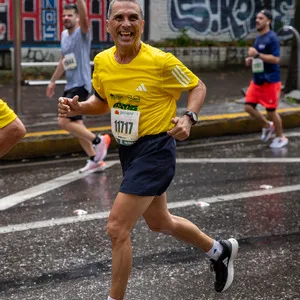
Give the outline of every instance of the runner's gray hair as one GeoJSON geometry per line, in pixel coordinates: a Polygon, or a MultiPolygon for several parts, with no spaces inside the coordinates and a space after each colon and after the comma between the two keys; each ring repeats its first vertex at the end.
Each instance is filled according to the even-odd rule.
{"type": "Polygon", "coordinates": [[[144,18],[144,13],[141,5],[138,0],[111,0],[109,6],[107,14],[107,16],[108,20],[111,15],[112,9],[112,7],[115,2],[131,2],[139,5],[142,18],[143,20],[144,18]]]}

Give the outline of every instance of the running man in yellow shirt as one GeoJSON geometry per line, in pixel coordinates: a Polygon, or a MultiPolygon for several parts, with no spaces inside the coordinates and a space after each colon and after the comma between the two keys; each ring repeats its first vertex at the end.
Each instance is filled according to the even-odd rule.
{"type": "Polygon", "coordinates": [[[21,121],[14,112],[4,101],[0,99],[0,158],[9,152],[13,147],[15,145],[24,137],[26,133],[26,129],[21,121]]]}
{"type": "Polygon", "coordinates": [[[124,299],[132,264],[132,251],[130,233],[139,218],[143,217],[151,230],[171,235],[177,239],[201,249],[210,259],[216,275],[215,288],[216,292],[222,292],[229,288],[233,280],[233,262],[238,252],[238,242],[234,239],[216,241],[204,233],[195,225],[184,218],[172,215],[168,210],[166,192],[175,174],[176,156],[176,140],[183,140],[189,137],[191,126],[196,123],[207,92],[203,82],[174,56],[144,43],[140,40],[144,29],[143,12],[138,0],[111,0],[108,11],[107,30],[111,35],[115,46],[98,54],[94,60],[93,86],[96,92],[85,102],[77,102],[78,97],[71,98],[60,98],[58,107],[59,117],[63,118],[76,114],[102,114],[110,112],[112,133],[119,144],[119,155],[123,172],[123,180],[108,219],[107,231],[112,243],[112,283],[108,300],[120,300],[124,299]],[[187,108],[183,115],[176,117],[176,102],[183,91],[189,91],[187,108]]]}

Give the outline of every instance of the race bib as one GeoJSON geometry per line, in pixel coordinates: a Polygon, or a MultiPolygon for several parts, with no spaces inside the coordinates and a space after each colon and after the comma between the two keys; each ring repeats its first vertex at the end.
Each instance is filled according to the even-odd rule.
{"type": "Polygon", "coordinates": [[[260,73],[264,72],[264,64],[263,60],[262,60],[258,58],[254,59],[252,61],[252,69],[253,73],[260,73]]]}
{"type": "Polygon", "coordinates": [[[76,69],[77,65],[76,59],[74,53],[70,53],[65,55],[62,61],[63,65],[65,71],[69,70],[76,69]]]}
{"type": "Polygon", "coordinates": [[[111,108],[111,129],[114,136],[116,140],[119,144],[127,146],[133,144],[137,141],[138,137],[139,122],[140,112],[138,111],[134,111],[115,108],[111,108]]]}

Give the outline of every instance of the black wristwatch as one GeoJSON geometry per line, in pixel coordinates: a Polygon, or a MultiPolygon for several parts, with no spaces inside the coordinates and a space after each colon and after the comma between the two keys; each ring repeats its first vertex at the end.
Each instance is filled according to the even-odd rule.
{"type": "Polygon", "coordinates": [[[186,111],[183,115],[187,115],[190,119],[192,123],[192,125],[195,125],[198,121],[198,115],[194,112],[190,111],[186,111]]]}
{"type": "Polygon", "coordinates": [[[258,51],[257,53],[254,57],[255,59],[259,58],[260,54],[258,51]]]}

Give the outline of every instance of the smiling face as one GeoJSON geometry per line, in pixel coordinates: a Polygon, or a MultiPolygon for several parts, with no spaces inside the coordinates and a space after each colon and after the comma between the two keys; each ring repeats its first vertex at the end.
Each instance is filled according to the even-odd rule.
{"type": "Polygon", "coordinates": [[[270,23],[271,21],[262,13],[258,13],[256,19],[256,29],[260,32],[266,30],[268,30],[270,27],[270,23]]]}
{"type": "Polygon", "coordinates": [[[139,48],[141,41],[141,37],[143,33],[144,29],[144,21],[142,17],[142,13],[138,4],[132,2],[124,1],[116,1],[112,7],[111,13],[107,22],[107,30],[111,35],[114,42],[118,49],[119,48],[127,49],[134,48],[139,48]]]}

